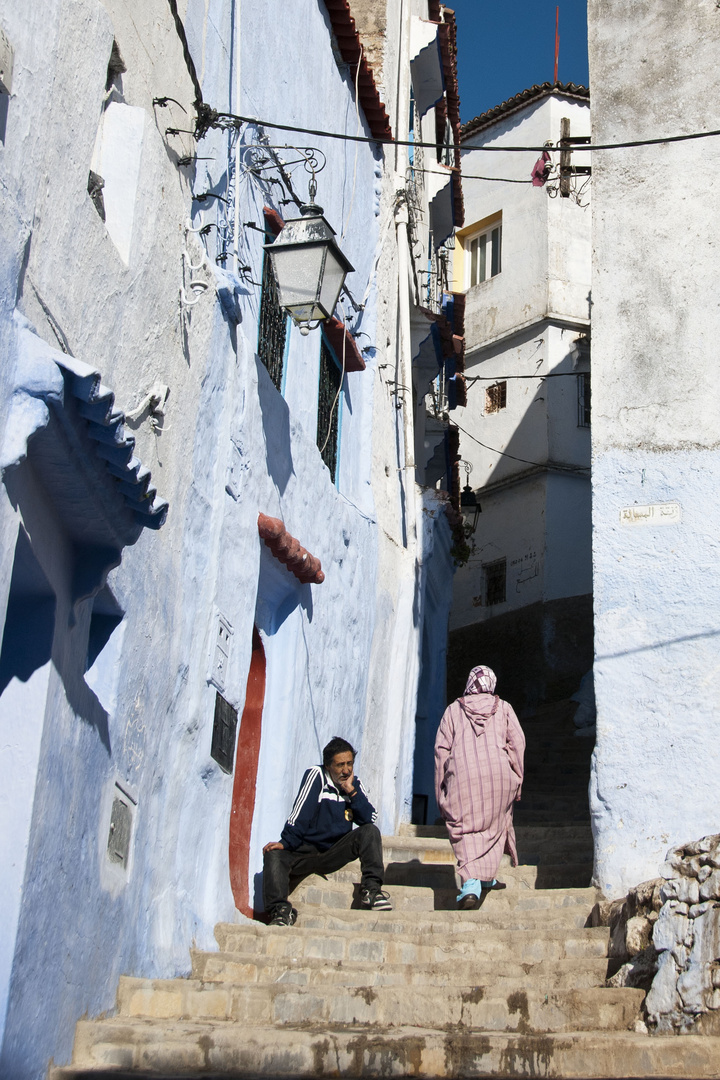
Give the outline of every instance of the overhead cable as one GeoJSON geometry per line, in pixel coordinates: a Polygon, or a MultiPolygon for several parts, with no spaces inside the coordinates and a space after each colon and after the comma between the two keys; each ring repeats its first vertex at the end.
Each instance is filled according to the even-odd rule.
{"type": "Polygon", "coordinates": [[[467,385],[471,385],[478,381],[485,381],[496,382],[517,379],[542,379],[558,377],[576,377],[584,372],[570,371],[567,372],[555,372],[531,374],[511,375],[465,376],[467,385]]]}
{"type": "Polygon", "coordinates": [[[451,423],[461,431],[464,435],[484,448],[500,456],[506,457],[519,462],[543,468],[552,468],[568,472],[579,473],[585,475],[589,474],[590,469],[586,467],[555,462],[538,462],[525,459],[490,446],[482,442],[459,425],[456,421],[452,420],[451,423]]]}
{"type": "MultiPolygon", "coordinates": [[[[438,142],[405,141],[388,138],[384,139],[302,127],[295,124],[282,124],[256,118],[229,113],[212,111],[218,121],[229,126],[233,126],[238,123],[246,123],[304,134],[348,141],[356,141],[364,143],[378,143],[391,145],[437,149],[438,142]]],[[[568,151],[587,152],[637,147],[720,136],[720,129],[696,133],[602,144],[585,144],[575,147],[565,147],[568,151]]],[[[497,153],[512,152],[541,152],[548,149],[558,149],[557,145],[549,148],[546,144],[531,146],[484,146],[461,147],[461,152],[468,153],[472,151],[497,153]]]]}
{"type": "MultiPolygon", "coordinates": [[[[176,0],[168,0],[178,35],[182,44],[185,63],[195,91],[195,106],[197,114],[196,137],[201,138],[210,127],[237,127],[242,122],[297,133],[355,142],[437,149],[438,142],[405,141],[388,138],[377,138],[302,127],[295,124],[282,124],[226,112],[218,112],[204,102],[201,87],[190,51],[184,27],[178,12],[176,0]]],[[[720,136],[720,129],[696,133],[602,144],[589,144],[576,147],[564,147],[571,152],[575,149],[587,152],[637,147],[720,136]]],[[[485,152],[541,152],[548,149],[548,144],[540,146],[486,146],[460,147],[461,153],[474,151],[485,152]]]]}

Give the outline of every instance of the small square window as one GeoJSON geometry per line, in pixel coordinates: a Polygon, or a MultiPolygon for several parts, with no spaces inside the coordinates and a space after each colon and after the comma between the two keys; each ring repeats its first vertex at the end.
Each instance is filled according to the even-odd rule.
{"type": "Polygon", "coordinates": [[[506,602],[506,558],[483,564],[485,606],[491,606],[506,602]]]}
{"type": "Polygon", "coordinates": [[[506,408],[507,400],[507,381],[500,381],[486,388],[485,395],[485,410],[486,414],[499,412],[501,410],[506,408]]]}

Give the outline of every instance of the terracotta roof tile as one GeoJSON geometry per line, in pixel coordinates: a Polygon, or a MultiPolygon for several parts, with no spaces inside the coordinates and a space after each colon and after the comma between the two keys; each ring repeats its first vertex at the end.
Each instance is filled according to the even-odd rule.
{"type": "Polygon", "coordinates": [[[589,89],[581,85],[572,83],[556,83],[547,82],[540,84],[536,84],[508,99],[497,106],[476,117],[462,126],[460,135],[463,140],[489,127],[502,117],[508,116],[534,102],[550,95],[555,94],[568,98],[589,103],[589,89]]]}
{"type": "Polygon", "coordinates": [[[393,140],[393,135],[386,109],[380,97],[373,74],[362,52],[360,38],[355,25],[348,0],[324,0],[339,49],[344,61],[356,69],[359,61],[360,67],[358,78],[358,96],[373,137],[384,140],[393,140]]]}

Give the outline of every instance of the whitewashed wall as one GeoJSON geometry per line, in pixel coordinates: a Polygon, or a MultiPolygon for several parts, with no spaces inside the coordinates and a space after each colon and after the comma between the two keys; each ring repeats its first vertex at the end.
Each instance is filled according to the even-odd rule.
{"type": "MultiPolygon", "coordinates": [[[[606,895],[617,897],[638,881],[654,876],[667,848],[718,830],[715,796],[720,780],[720,754],[717,736],[720,669],[718,651],[720,476],[720,391],[716,369],[720,316],[717,302],[718,240],[712,221],[720,190],[720,146],[714,138],[675,144],[599,152],[594,157],[593,368],[593,526],[598,724],[591,793],[596,850],[595,879],[606,895]],[[670,502],[680,506],[672,515],[635,509],[670,502]]],[[[720,11],[714,3],[698,0],[680,8],[666,0],[647,6],[591,3],[589,7],[590,61],[594,140],[601,143],[705,131],[717,128],[715,105],[720,84],[716,48],[720,11]]]]}
{"type": "MultiPolygon", "coordinates": [[[[576,366],[572,342],[590,326],[590,211],[586,199],[560,198],[556,180],[550,189],[532,187],[530,174],[541,150],[486,152],[481,147],[540,146],[559,139],[561,118],[569,117],[572,136],[589,134],[589,105],[558,93],[541,97],[466,138],[462,145],[466,224],[457,236],[454,257],[454,288],[466,291],[468,405],[454,414],[460,427],[460,453],[472,468],[468,480],[482,506],[470,559],[456,574],[451,615],[452,647],[469,668],[489,649],[509,691],[520,704],[534,704],[547,693],[571,693],[590,661],[579,656],[578,640],[587,654],[590,632],[587,599],[592,590],[590,543],[590,430],[578,426],[578,373],[589,365],[576,366]],[[478,223],[502,214],[501,273],[469,288],[467,243],[478,223]],[[487,606],[484,564],[506,559],[505,601],[487,606]],[[485,390],[495,382],[506,381],[506,406],[498,411],[488,410],[485,390]],[[548,642],[560,624],[564,643],[549,651],[548,642]],[[515,655],[515,640],[523,640],[529,656],[515,655]],[[493,626],[504,628],[493,639],[493,626]]],[[[577,154],[575,164],[585,164],[587,155],[577,154]]]]}

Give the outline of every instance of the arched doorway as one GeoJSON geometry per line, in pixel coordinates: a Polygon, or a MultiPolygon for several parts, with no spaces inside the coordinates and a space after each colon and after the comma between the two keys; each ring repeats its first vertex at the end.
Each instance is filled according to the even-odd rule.
{"type": "Polygon", "coordinates": [[[253,627],[252,657],[248,676],[245,703],[238,734],[229,833],[229,861],[231,885],[236,907],[245,915],[252,918],[254,913],[250,899],[250,885],[249,862],[251,834],[254,809],[266,679],[266,661],[264,648],[258,630],[253,627]]]}

